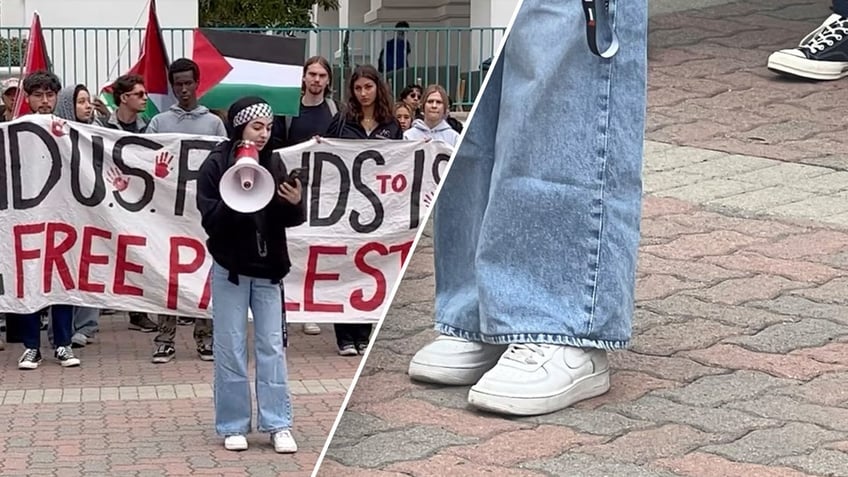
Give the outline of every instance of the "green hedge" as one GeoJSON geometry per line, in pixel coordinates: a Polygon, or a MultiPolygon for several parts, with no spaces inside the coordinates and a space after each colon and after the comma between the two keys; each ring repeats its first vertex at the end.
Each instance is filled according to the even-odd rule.
{"type": "Polygon", "coordinates": [[[26,50],[26,39],[18,38],[0,38],[0,67],[16,67],[21,66],[26,50]]]}

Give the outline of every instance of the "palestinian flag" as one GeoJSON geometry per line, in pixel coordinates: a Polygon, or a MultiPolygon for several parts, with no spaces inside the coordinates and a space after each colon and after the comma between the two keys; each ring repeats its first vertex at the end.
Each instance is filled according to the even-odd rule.
{"type": "Polygon", "coordinates": [[[199,66],[201,74],[198,90],[199,102],[211,109],[227,110],[236,100],[246,96],[259,96],[269,103],[277,115],[299,115],[303,65],[305,61],[306,40],[279,36],[206,29],[197,29],[194,34],[193,59],[199,66]]]}
{"type": "Polygon", "coordinates": [[[14,119],[32,112],[27,101],[22,82],[29,75],[38,71],[50,70],[50,61],[47,53],[40,18],[37,12],[33,14],[33,19],[29,33],[23,73],[21,79],[21,84],[17,91],[15,104],[14,119]]]}
{"type": "MultiPolygon", "coordinates": [[[[138,61],[126,74],[137,74],[143,77],[148,95],[147,110],[142,114],[148,121],[159,112],[167,110],[176,101],[171,91],[168,75],[169,62],[158,19],[155,0],[151,0],[149,5],[148,18],[144,39],[138,61]]],[[[100,99],[113,111],[117,108],[112,95],[112,84],[113,80],[101,89],[100,99]]]]}

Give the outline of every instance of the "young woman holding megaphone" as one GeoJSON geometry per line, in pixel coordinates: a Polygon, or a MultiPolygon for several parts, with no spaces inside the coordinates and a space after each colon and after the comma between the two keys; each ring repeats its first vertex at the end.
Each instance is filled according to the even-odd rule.
{"type": "Polygon", "coordinates": [[[283,337],[282,279],[289,273],[291,265],[287,249],[286,228],[300,225],[306,221],[301,182],[297,179],[290,181],[280,160],[273,160],[270,141],[273,118],[272,108],[261,98],[251,97],[239,100],[230,107],[228,114],[230,138],[217,146],[203,163],[198,181],[197,204],[202,216],[202,224],[208,236],[207,247],[214,260],[212,274],[212,313],[214,321],[214,350],[215,362],[214,395],[216,432],[224,437],[225,448],[229,450],[247,450],[246,436],[251,430],[252,405],[249,379],[247,342],[248,308],[252,311],[255,330],[256,390],[258,409],[258,431],[270,433],[275,450],[280,453],[296,453],[297,447],[291,432],[293,414],[289,389],[283,337]]]}

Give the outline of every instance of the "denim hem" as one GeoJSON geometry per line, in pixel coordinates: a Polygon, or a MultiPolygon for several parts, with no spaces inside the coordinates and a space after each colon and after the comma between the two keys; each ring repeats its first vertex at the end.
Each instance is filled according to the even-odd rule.
{"type": "Polygon", "coordinates": [[[596,340],[569,336],[560,334],[540,333],[514,333],[495,335],[488,335],[476,332],[471,332],[445,324],[437,323],[434,328],[439,333],[473,342],[479,342],[496,345],[532,343],[539,344],[563,345],[581,348],[594,348],[608,350],[626,349],[630,344],[629,340],[624,341],[618,340],[596,340]]]}
{"type": "Polygon", "coordinates": [[[287,427],[279,427],[268,430],[260,429],[256,430],[261,433],[267,433],[272,435],[279,432],[286,431],[291,431],[292,427],[291,426],[287,427]]]}
{"type": "Polygon", "coordinates": [[[248,429],[244,431],[228,431],[224,432],[216,428],[216,433],[221,437],[233,436],[237,435],[246,436],[250,433],[250,429],[248,429]]]}

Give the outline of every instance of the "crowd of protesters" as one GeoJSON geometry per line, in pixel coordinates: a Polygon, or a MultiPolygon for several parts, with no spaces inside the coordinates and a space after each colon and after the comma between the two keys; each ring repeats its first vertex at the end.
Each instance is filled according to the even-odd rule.
{"type": "MultiPolygon", "coordinates": [[[[16,98],[23,98],[32,114],[51,114],[62,119],[137,134],[174,133],[228,137],[204,162],[198,184],[198,204],[217,272],[213,276],[213,302],[245,293],[254,312],[254,326],[263,330],[263,339],[256,340],[257,381],[268,385],[257,394],[259,409],[259,430],[270,433],[275,449],[283,454],[297,451],[291,432],[291,406],[285,369],[272,364],[279,358],[286,362],[282,336],[286,318],[281,301],[283,277],[289,272],[284,228],[299,225],[306,219],[299,182],[294,186],[281,182],[278,200],[268,206],[267,217],[276,217],[271,228],[282,227],[267,237],[268,243],[280,247],[284,255],[275,259],[230,256],[219,244],[231,244],[244,220],[226,214],[216,187],[235,145],[246,138],[260,146],[262,158],[269,158],[271,150],[323,138],[444,141],[454,147],[463,126],[449,115],[451,100],[442,86],[409,85],[395,102],[381,73],[371,65],[356,66],[346,85],[344,105],[333,100],[332,69],[325,57],[309,57],[304,66],[299,116],[277,116],[262,98],[242,98],[226,112],[210,110],[198,103],[199,65],[184,57],[171,63],[168,74],[176,104],[147,120],[144,116],[149,98],[143,76],[130,74],[119,77],[112,85],[112,110],[82,84],[62,85],[58,77],[49,71],[34,72],[21,81],[11,78],[0,83],[3,102],[1,121],[13,121],[16,98]],[[261,303],[254,303],[257,294],[268,295],[261,303]],[[269,278],[268,286],[257,283],[269,278]]],[[[216,428],[230,451],[247,449],[245,435],[250,429],[250,390],[248,384],[246,341],[247,309],[213,305],[213,320],[163,315],[152,317],[140,312],[128,312],[128,328],[143,333],[154,333],[152,363],[165,364],[176,358],[175,336],[179,325],[192,325],[197,355],[201,360],[215,362],[216,408],[216,428]]],[[[18,369],[36,370],[42,362],[41,332],[46,330],[54,358],[63,367],[81,366],[75,350],[96,343],[100,317],[115,311],[67,305],[55,305],[30,314],[4,314],[9,340],[22,343],[24,349],[18,360],[18,369]]],[[[334,324],[339,355],[353,356],[364,354],[370,340],[371,324],[334,324]]],[[[321,334],[321,326],[309,323],[303,325],[304,334],[321,334]]],[[[6,346],[0,338],[0,351],[6,346]]]]}

